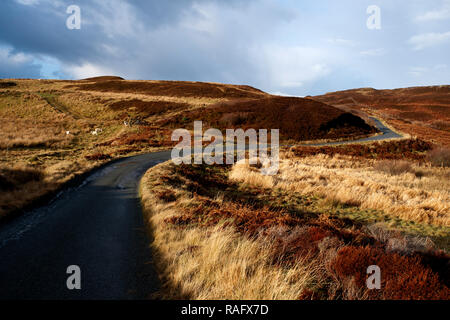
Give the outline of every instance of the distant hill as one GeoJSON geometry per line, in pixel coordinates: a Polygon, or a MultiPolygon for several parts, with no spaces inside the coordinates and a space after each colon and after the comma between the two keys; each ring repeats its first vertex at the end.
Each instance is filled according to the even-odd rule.
{"type": "Polygon", "coordinates": [[[178,98],[182,100],[160,101],[145,101],[135,98],[115,101],[107,104],[112,110],[126,113],[133,112],[143,118],[152,117],[153,124],[166,128],[192,127],[194,120],[204,120],[204,125],[222,129],[231,128],[280,129],[280,138],[284,140],[304,140],[349,138],[369,135],[376,132],[376,129],[368,125],[360,118],[351,114],[317,101],[301,98],[273,96],[250,86],[213,83],[173,81],[127,81],[100,77],[70,85],[65,88],[92,92],[120,94],[124,96],[135,94],[158,97],[178,98]],[[206,99],[212,99],[209,103],[193,108],[192,99],[206,99]]]}
{"type": "Polygon", "coordinates": [[[334,92],[323,95],[313,97],[315,100],[335,106],[345,110],[365,110],[374,112],[389,121],[400,129],[413,135],[416,135],[426,140],[446,145],[450,145],[450,85],[444,85],[442,86],[434,86],[416,87],[386,90],[378,90],[371,88],[363,88],[334,92]]]}
{"type": "Polygon", "coordinates": [[[194,120],[204,120],[204,130],[209,126],[224,130],[228,128],[280,129],[281,139],[294,141],[320,139],[351,139],[357,136],[370,134],[376,131],[360,118],[323,103],[309,99],[273,96],[250,86],[212,83],[169,81],[131,81],[111,76],[104,76],[75,81],[69,80],[53,80],[19,79],[0,81],[0,203],[0,217],[19,211],[41,197],[51,194],[74,177],[84,173],[104,162],[122,157],[171,148],[177,143],[170,139],[175,128],[192,129],[194,120]]]}
{"type": "Polygon", "coordinates": [[[80,81],[99,82],[107,81],[122,80],[126,80],[122,78],[117,76],[100,76],[98,77],[93,77],[80,80],[80,81]]]}
{"type": "Polygon", "coordinates": [[[359,107],[368,107],[381,110],[384,109],[395,111],[391,113],[409,120],[427,120],[436,119],[444,117],[450,117],[450,86],[434,86],[430,87],[417,87],[388,90],[378,90],[371,88],[365,88],[334,92],[319,96],[315,96],[314,99],[332,105],[345,105],[359,107]]]}

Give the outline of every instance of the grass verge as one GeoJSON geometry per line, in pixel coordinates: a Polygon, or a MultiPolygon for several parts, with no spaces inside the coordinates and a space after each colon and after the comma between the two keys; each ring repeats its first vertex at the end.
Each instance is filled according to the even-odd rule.
{"type": "Polygon", "coordinates": [[[140,189],[146,222],[153,238],[152,244],[163,286],[159,296],[168,299],[178,298],[199,299],[449,299],[448,255],[427,238],[415,236],[394,228],[389,228],[365,211],[353,206],[342,207],[321,197],[296,195],[279,188],[266,188],[230,179],[234,169],[228,166],[177,166],[168,162],[149,170],[142,180],[140,189]],[[366,269],[370,264],[379,264],[383,271],[382,290],[376,291],[368,290],[365,285],[366,269]],[[366,215],[370,219],[357,219],[366,215]]]}

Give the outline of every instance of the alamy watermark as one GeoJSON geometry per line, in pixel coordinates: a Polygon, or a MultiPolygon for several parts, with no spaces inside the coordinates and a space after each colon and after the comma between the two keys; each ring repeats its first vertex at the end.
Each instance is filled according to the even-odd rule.
{"type": "Polygon", "coordinates": [[[375,5],[369,5],[366,11],[369,16],[366,22],[366,25],[369,30],[380,30],[381,28],[381,10],[379,6],[375,5]]]}
{"type": "Polygon", "coordinates": [[[366,281],[367,288],[371,290],[376,289],[381,289],[381,270],[379,266],[375,265],[372,265],[367,268],[367,274],[369,275],[366,281]]]}
{"type": "Polygon", "coordinates": [[[205,163],[209,165],[225,163],[231,165],[244,160],[247,150],[249,154],[249,164],[254,165],[261,164],[260,172],[264,175],[274,175],[278,173],[279,165],[279,129],[272,129],[270,132],[270,148],[268,144],[268,129],[259,129],[258,132],[254,129],[226,129],[225,136],[219,129],[211,128],[203,132],[203,125],[202,121],[194,121],[194,139],[192,139],[191,132],[185,129],[176,129],[172,134],[171,141],[180,141],[173,149],[171,155],[172,160],[176,165],[185,164],[200,164],[205,163]],[[204,148],[204,142],[210,143],[204,148]]]}
{"type": "Polygon", "coordinates": [[[70,15],[69,16],[66,21],[66,27],[70,30],[80,30],[81,28],[81,10],[79,6],[77,5],[71,5],[67,8],[66,13],[70,15]]]}
{"type": "MultiPolygon", "coordinates": [[[[66,27],[70,30],[81,30],[81,8],[77,5],[71,5],[67,7],[66,12],[69,16],[66,20],[66,27]]],[[[369,30],[381,30],[381,8],[376,5],[369,5],[366,10],[366,12],[369,16],[366,22],[366,25],[369,30]]]]}
{"type": "Polygon", "coordinates": [[[67,288],[70,290],[81,290],[81,270],[79,266],[75,265],[72,265],[67,268],[66,273],[70,275],[67,279],[66,284],[67,288]]]}

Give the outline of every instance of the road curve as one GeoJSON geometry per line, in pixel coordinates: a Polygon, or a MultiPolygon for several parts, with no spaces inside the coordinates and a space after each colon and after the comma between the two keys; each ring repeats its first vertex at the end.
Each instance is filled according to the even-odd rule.
{"type": "Polygon", "coordinates": [[[323,143],[317,144],[309,144],[306,146],[328,146],[348,144],[355,143],[359,143],[386,140],[396,138],[402,138],[403,136],[395,132],[389,128],[384,125],[380,120],[374,117],[370,117],[374,122],[377,129],[381,131],[382,134],[356,140],[343,141],[323,143]]]}
{"type": "Polygon", "coordinates": [[[91,175],[81,186],[65,192],[49,205],[32,211],[0,227],[0,299],[145,299],[158,289],[157,277],[152,265],[149,243],[144,227],[138,192],[138,185],[141,177],[147,169],[170,158],[170,152],[158,152],[120,160],[91,175]],[[66,272],[69,265],[78,265],[81,270],[81,290],[68,290],[66,283],[69,276],[66,272]]]}

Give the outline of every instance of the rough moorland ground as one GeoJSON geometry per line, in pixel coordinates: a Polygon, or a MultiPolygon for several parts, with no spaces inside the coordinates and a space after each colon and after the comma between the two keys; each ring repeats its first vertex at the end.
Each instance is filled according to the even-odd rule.
{"type": "Polygon", "coordinates": [[[0,80],[0,218],[31,204],[36,199],[52,193],[72,178],[110,160],[139,153],[172,147],[171,134],[174,128],[191,128],[194,120],[201,120],[205,117],[215,121],[205,122],[205,130],[208,125],[217,125],[220,129],[229,125],[229,120],[237,116],[241,122],[233,122],[237,126],[253,125],[269,129],[273,126],[282,127],[291,109],[295,112],[297,118],[306,113],[312,122],[297,123],[297,131],[292,129],[292,121],[284,124],[291,129],[284,133],[286,138],[304,139],[314,137],[354,136],[371,134],[374,130],[358,118],[350,116],[335,118],[346,114],[342,111],[311,100],[273,97],[257,89],[247,86],[192,82],[164,81],[126,81],[117,77],[99,77],[76,81],[32,80],[0,80]],[[267,101],[263,120],[250,121],[256,112],[255,106],[260,101],[267,101]],[[269,112],[274,100],[282,112],[283,118],[269,112]],[[314,110],[311,106],[318,106],[322,109],[314,110]],[[227,111],[229,104],[233,110],[227,111]]]}
{"type": "Polygon", "coordinates": [[[351,110],[360,111],[377,115],[398,129],[409,134],[430,142],[445,146],[450,148],[450,86],[445,86],[416,87],[390,90],[378,90],[370,88],[365,88],[334,92],[319,96],[313,97],[313,99],[335,106],[347,111],[351,110]]]}
{"type": "Polygon", "coordinates": [[[448,168],[433,167],[426,159],[426,143],[414,140],[403,142],[412,155],[399,161],[385,150],[400,150],[399,141],[388,142],[382,145],[378,159],[374,160],[374,152],[355,156],[346,154],[347,148],[338,147],[331,156],[326,148],[312,156],[309,148],[292,150],[282,156],[279,173],[274,176],[262,176],[259,170],[262,164],[251,166],[244,161],[233,166],[178,165],[168,162],[149,170],[141,183],[141,195],[147,222],[154,239],[152,246],[157,257],[159,271],[164,284],[160,295],[165,298],[219,299],[449,299],[449,201],[448,168]],[[382,290],[368,290],[366,286],[367,268],[371,265],[378,265],[382,271],[382,290]]]}

